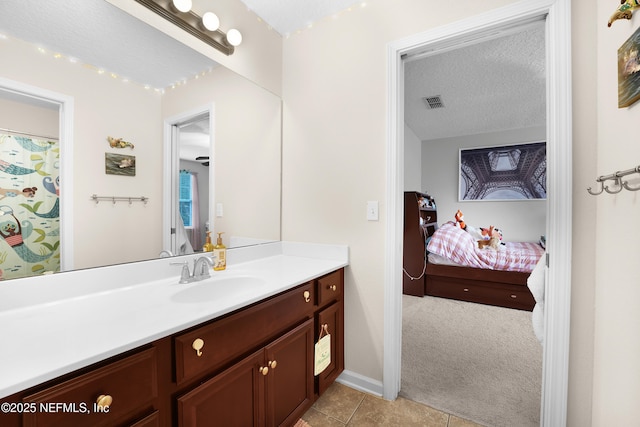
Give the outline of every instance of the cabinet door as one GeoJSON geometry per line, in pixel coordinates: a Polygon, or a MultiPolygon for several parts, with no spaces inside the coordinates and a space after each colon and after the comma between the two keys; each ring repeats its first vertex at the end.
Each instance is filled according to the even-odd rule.
{"type": "Polygon", "coordinates": [[[318,375],[318,393],[321,395],[335,380],[344,368],[344,361],[343,348],[344,344],[343,331],[343,312],[341,309],[343,302],[339,301],[330,306],[318,313],[315,339],[318,340],[323,328],[326,328],[325,333],[329,333],[331,337],[331,361],[328,367],[318,375]]]}
{"type": "Polygon", "coordinates": [[[260,350],[244,359],[186,394],[178,398],[178,426],[204,426],[239,427],[264,426],[264,406],[263,402],[264,388],[263,375],[260,371],[264,361],[264,351],[260,350]]]}
{"type": "Polygon", "coordinates": [[[309,319],[298,327],[289,332],[266,347],[265,352],[267,366],[270,368],[268,374],[264,377],[266,381],[267,426],[293,425],[313,403],[314,392],[313,359],[313,319],[309,319]]]}

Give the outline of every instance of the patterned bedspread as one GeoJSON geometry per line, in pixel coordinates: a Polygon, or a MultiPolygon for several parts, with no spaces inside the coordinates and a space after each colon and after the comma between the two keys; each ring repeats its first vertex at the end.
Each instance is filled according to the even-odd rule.
{"type": "Polygon", "coordinates": [[[545,251],[538,243],[522,242],[507,242],[497,250],[490,248],[478,248],[477,242],[472,235],[450,223],[444,223],[432,236],[427,247],[428,251],[446,258],[461,266],[495,270],[501,270],[523,272],[531,272],[545,251]]]}

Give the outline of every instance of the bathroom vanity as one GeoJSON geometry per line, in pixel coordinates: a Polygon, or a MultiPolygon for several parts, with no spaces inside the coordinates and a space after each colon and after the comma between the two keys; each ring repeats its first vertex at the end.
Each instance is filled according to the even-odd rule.
{"type": "MultiPolygon", "coordinates": [[[[257,256],[248,250],[234,262],[230,252],[229,269],[201,282],[178,284],[179,269],[167,266],[173,277],[131,286],[119,286],[113,289],[36,305],[37,310],[30,312],[31,306],[0,312],[0,327],[11,319],[27,321],[23,339],[13,333],[2,343],[9,346],[9,354],[0,356],[2,364],[0,408],[0,423],[4,426],[51,426],[55,425],[94,426],[130,425],[137,426],[256,425],[292,426],[343,370],[344,267],[348,264],[347,247],[279,243],[270,248],[259,248],[257,256]],[[314,375],[314,347],[320,336],[328,333],[330,338],[330,364],[318,375],[314,375]],[[42,315],[41,329],[47,330],[47,315],[52,327],[66,326],[55,339],[47,338],[42,330],[29,330],[28,316],[42,315]],[[82,334],[92,331],[103,339],[82,334]],[[75,314],[68,314],[72,306],[77,307],[75,314]]],[[[160,270],[169,260],[153,261],[160,270]]]]}

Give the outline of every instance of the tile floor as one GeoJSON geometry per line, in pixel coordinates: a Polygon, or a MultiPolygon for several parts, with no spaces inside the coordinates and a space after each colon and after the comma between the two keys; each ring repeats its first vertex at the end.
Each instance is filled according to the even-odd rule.
{"type": "Polygon", "coordinates": [[[419,403],[414,402],[401,397],[394,401],[390,401],[365,393],[356,390],[335,382],[302,417],[311,427],[324,427],[391,426],[396,427],[400,426],[441,427],[482,427],[480,425],[434,409],[419,403]]]}

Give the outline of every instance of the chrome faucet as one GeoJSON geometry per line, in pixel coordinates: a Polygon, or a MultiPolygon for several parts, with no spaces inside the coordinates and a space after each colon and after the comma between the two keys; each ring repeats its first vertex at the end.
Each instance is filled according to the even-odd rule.
{"type": "Polygon", "coordinates": [[[213,267],[213,261],[207,256],[201,256],[196,259],[194,263],[193,276],[195,281],[203,280],[210,277],[210,271],[213,267]]]}
{"type": "Polygon", "coordinates": [[[193,282],[203,280],[210,277],[210,270],[213,266],[213,262],[209,257],[205,256],[199,256],[194,262],[193,272],[190,272],[188,261],[177,263],[169,263],[172,265],[182,265],[181,276],[179,282],[180,284],[184,284],[193,282]]]}

